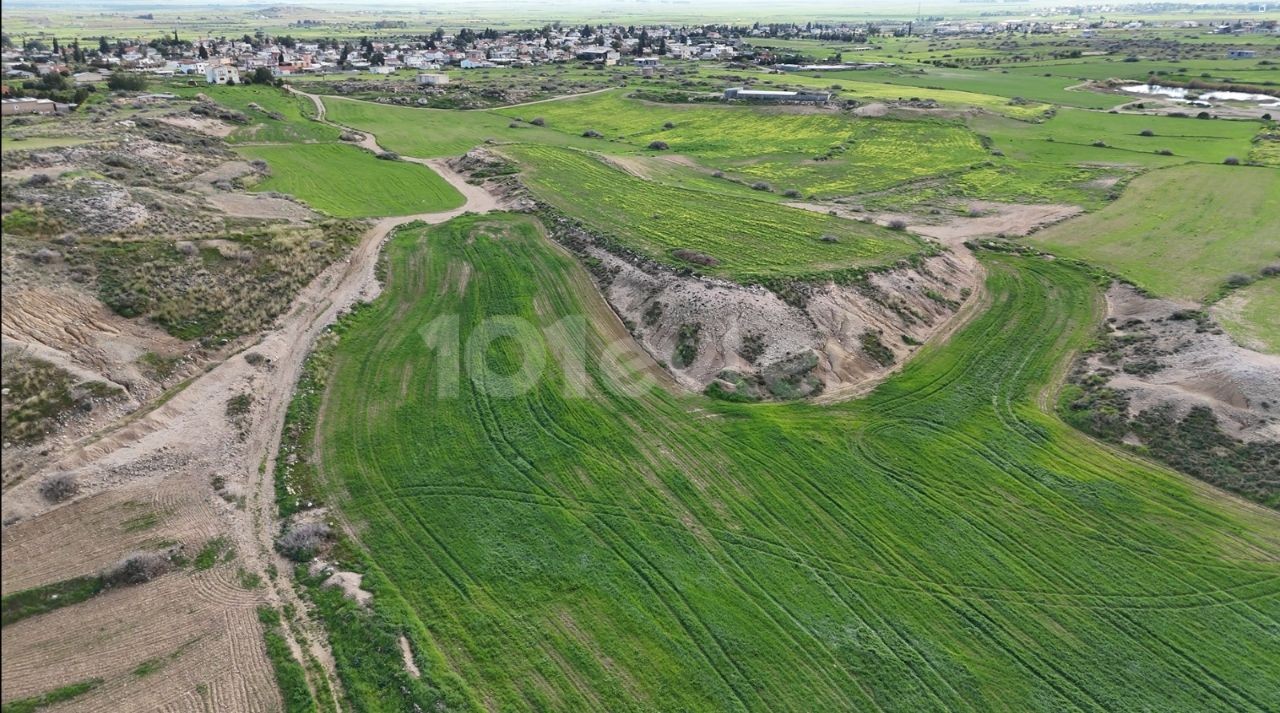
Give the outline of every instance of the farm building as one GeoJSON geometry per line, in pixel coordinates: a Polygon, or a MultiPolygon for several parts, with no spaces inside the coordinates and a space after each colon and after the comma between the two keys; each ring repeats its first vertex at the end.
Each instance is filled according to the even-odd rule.
{"type": "Polygon", "coordinates": [[[1257,53],[1253,50],[1245,49],[1232,49],[1227,52],[1227,57],[1230,59],[1251,59],[1255,57],[1257,53]]]}
{"type": "Polygon", "coordinates": [[[662,66],[658,57],[638,57],[633,62],[634,65],[638,67],[657,67],[662,66]]]}
{"type": "Polygon", "coordinates": [[[438,86],[449,84],[449,75],[441,73],[421,73],[417,75],[417,82],[419,85],[438,86]]]}
{"type": "Polygon", "coordinates": [[[223,65],[212,65],[207,67],[205,72],[206,82],[210,84],[217,84],[240,83],[239,69],[233,66],[223,65]]]}
{"type": "Polygon", "coordinates": [[[0,115],[7,116],[23,114],[47,114],[54,113],[57,108],[55,102],[48,99],[28,98],[0,99],[0,115]]]}
{"type": "Polygon", "coordinates": [[[737,87],[724,90],[723,99],[727,101],[742,101],[780,103],[804,103],[823,104],[829,102],[831,98],[830,92],[822,92],[818,91],[806,92],[771,90],[754,90],[737,87]]]}

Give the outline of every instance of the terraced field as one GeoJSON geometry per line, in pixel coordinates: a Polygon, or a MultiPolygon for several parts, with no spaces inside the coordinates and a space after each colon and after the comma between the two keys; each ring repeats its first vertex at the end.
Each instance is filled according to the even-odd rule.
{"type": "Polygon", "coordinates": [[[586,152],[548,146],[520,145],[502,149],[528,166],[523,179],[536,196],[630,248],[659,261],[698,268],[704,272],[743,281],[765,277],[809,274],[891,262],[923,247],[911,237],[873,225],[755,200],[744,196],[687,189],[640,179],[610,166],[586,152]],[[699,264],[679,256],[682,249],[715,259],[715,264],[699,264]]]}
{"type": "Polygon", "coordinates": [[[361,217],[390,216],[442,211],[458,207],[463,203],[462,195],[428,167],[414,163],[381,160],[368,152],[347,144],[321,144],[244,146],[239,152],[250,157],[266,160],[273,174],[252,188],[256,191],[275,191],[292,194],[317,210],[338,217],[361,217]]]}
{"type": "Polygon", "coordinates": [[[865,400],[837,405],[743,406],[654,390],[631,396],[599,354],[622,333],[579,265],[546,242],[529,218],[491,216],[402,232],[387,246],[388,283],[384,296],[343,323],[317,443],[338,510],[360,539],[343,556],[364,571],[375,612],[367,614],[332,590],[317,589],[344,687],[362,710],[403,710],[410,706],[505,709],[1112,711],[1116,710],[1265,711],[1280,699],[1275,628],[1280,612],[1280,538],[1276,515],[1093,443],[1039,409],[1037,401],[1099,318],[1097,288],[1087,275],[1061,262],[987,255],[991,307],[945,346],[930,348],[865,400]],[[441,346],[493,332],[489,317],[514,316],[543,329],[575,314],[587,317],[567,333],[587,343],[586,397],[575,396],[563,362],[536,340],[523,356],[511,338],[480,342],[457,383],[448,379],[461,352],[441,346]],[[502,393],[500,383],[530,356],[546,356],[547,369],[531,390],[502,393]],[[399,637],[403,635],[421,679],[406,672],[399,637]]]}

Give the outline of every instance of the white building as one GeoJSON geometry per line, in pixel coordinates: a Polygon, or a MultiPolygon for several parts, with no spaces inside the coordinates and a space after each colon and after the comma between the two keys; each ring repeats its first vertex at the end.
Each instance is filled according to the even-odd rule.
{"type": "Polygon", "coordinates": [[[205,72],[206,82],[210,84],[225,84],[232,83],[236,84],[240,83],[239,69],[233,66],[223,65],[208,66],[205,72]]]}
{"type": "Polygon", "coordinates": [[[421,73],[417,75],[417,82],[419,85],[440,86],[449,84],[449,75],[441,73],[421,73]]]}

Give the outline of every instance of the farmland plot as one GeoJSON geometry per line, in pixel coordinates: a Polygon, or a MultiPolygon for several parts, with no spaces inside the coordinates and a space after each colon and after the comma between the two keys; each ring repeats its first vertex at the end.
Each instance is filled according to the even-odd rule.
{"type": "Polygon", "coordinates": [[[529,167],[523,180],[539,198],[636,251],[670,264],[696,267],[704,272],[743,281],[769,276],[800,275],[890,262],[920,249],[913,238],[872,225],[731,195],[686,189],[637,178],[614,168],[585,152],[545,146],[522,145],[503,148],[529,167]],[[690,262],[679,257],[681,249],[713,258],[714,264],[690,262]]]}
{"type": "Polygon", "coordinates": [[[428,167],[413,163],[380,160],[370,153],[348,144],[320,144],[264,146],[244,146],[239,151],[249,157],[266,160],[273,174],[253,187],[254,191],[278,191],[294,195],[316,209],[337,217],[360,217],[400,215],[448,210],[463,204],[462,195],[428,167]]]}
{"type": "Polygon", "coordinates": [[[344,686],[361,709],[450,708],[661,710],[1129,710],[1264,711],[1280,698],[1280,654],[1272,643],[1280,602],[1276,514],[1227,498],[1173,473],[1100,447],[1037,408],[1034,397],[1053,381],[1066,355],[1086,341],[1098,316],[1096,288],[1084,273],[1061,263],[1006,256],[987,257],[992,307],[946,345],[929,349],[864,401],[825,407],[801,404],[752,407],[654,391],[638,394],[615,387],[619,369],[598,357],[617,329],[577,263],[545,243],[529,220],[489,216],[403,232],[388,245],[389,284],[381,299],[343,323],[318,441],[334,502],[359,535],[359,548],[349,551],[374,594],[372,615],[330,590],[319,590],[344,686]],[[479,351],[488,367],[448,380],[455,352],[423,332],[467,342],[491,316],[517,317],[544,330],[566,316],[585,315],[587,398],[566,388],[565,363],[538,343],[522,352],[511,339],[496,339],[479,351]],[[544,350],[548,371],[524,392],[499,394],[490,387],[544,350]],[[400,637],[405,636],[422,679],[405,673],[400,637]]]}

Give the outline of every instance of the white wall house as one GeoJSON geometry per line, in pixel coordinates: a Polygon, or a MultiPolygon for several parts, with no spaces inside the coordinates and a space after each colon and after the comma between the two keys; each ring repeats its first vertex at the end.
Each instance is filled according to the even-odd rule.
{"type": "Polygon", "coordinates": [[[210,84],[215,84],[240,83],[239,69],[233,66],[223,65],[208,66],[205,72],[206,82],[210,84]]]}

